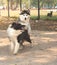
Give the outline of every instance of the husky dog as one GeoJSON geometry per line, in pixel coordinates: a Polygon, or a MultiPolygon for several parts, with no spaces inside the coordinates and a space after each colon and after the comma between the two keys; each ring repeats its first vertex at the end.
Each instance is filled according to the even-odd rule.
{"type": "Polygon", "coordinates": [[[13,50],[13,54],[17,54],[18,50],[22,47],[23,47],[23,42],[26,41],[30,43],[31,45],[30,33],[31,29],[29,21],[30,17],[30,12],[27,10],[23,10],[20,14],[20,21],[19,19],[17,23],[15,22],[14,22],[8,26],[7,31],[8,36],[11,43],[10,45],[11,49],[12,52],[13,50]]]}
{"type": "Polygon", "coordinates": [[[29,22],[30,18],[30,10],[23,10],[20,14],[20,19],[19,23],[26,26],[28,31],[29,34],[31,32],[30,21],[29,22]]]}

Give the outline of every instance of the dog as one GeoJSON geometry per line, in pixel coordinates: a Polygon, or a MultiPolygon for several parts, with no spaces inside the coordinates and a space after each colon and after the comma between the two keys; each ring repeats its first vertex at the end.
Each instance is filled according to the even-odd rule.
{"type": "Polygon", "coordinates": [[[52,10],[51,12],[47,14],[47,16],[52,17],[52,12],[53,14],[52,10]]]}
{"type": "Polygon", "coordinates": [[[19,23],[26,26],[29,34],[31,31],[30,20],[29,22],[30,18],[30,10],[29,9],[27,10],[23,10],[20,14],[20,19],[19,23]],[[21,21],[21,22],[20,23],[20,21],[21,21]]]}
{"type": "Polygon", "coordinates": [[[11,49],[11,51],[12,51],[14,52],[12,53],[16,55],[19,49],[24,47],[23,46],[24,41],[26,41],[30,43],[31,44],[32,43],[30,37],[30,33],[31,29],[29,21],[30,17],[30,12],[27,10],[23,10],[20,14],[20,20],[19,18],[18,22],[14,22],[8,26],[7,31],[8,37],[11,43],[10,45],[11,49]]]}

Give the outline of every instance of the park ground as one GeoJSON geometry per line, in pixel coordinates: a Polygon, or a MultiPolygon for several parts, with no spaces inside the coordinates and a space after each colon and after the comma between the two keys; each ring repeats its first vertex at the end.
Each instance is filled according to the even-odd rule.
{"type": "MultiPolygon", "coordinates": [[[[0,65],[57,65],[57,21],[42,20],[41,20],[37,22],[37,20],[35,21],[36,20],[31,20],[31,23],[30,21],[32,29],[31,36],[33,47],[31,48],[29,44],[30,43],[25,42],[24,44],[24,48],[19,50],[18,54],[17,55],[13,55],[10,51],[9,46],[10,48],[10,42],[7,36],[7,34],[6,30],[9,24],[17,20],[15,17],[9,19],[6,17],[2,17],[1,15],[0,20],[0,65]]],[[[1,14],[3,14],[3,11],[1,11],[1,14]]],[[[7,15],[6,12],[5,15],[7,15]]]]}
{"type": "Polygon", "coordinates": [[[7,36],[6,30],[2,30],[2,32],[0,29],[0,65],[57,65],[57,32],[42,31],[32,30],[31,37],[33,44],[32,42],[33,46],[32,49],[29,44],[30,43],[25,42],[24,44],[24,48],[20,50],[19,51],[17,55],[12,55],[14,54],[10,53],[9,46],[10,48],[10,43],[7,36]]]}

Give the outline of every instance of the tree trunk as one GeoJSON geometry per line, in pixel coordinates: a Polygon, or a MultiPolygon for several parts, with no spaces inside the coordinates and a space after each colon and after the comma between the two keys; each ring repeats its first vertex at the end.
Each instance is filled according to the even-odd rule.
{"type": "Polygon", "coordinates": [[[22,0],[20,0],[20,11],[22,11],[22,0]]]}
{"type": "Polygon", "coordinates": [[[38,21],[40,18],[40,0],[38,0],[38,21]]]}
{"type": "Polygon", "coordinates": [[[10,17],[9,6],[9,0],[8,1],[8,19],[10,17]]]}

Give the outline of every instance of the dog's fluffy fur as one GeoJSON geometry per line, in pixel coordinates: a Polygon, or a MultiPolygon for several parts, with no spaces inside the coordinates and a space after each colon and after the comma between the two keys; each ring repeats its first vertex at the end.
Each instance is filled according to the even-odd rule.
{"type": "Polygon", "coordinates": [[[9,25],[8,29],[7,30],[8,36],[11,43],[11,47],[10,45],[12,52],[13,50],[13,54],[17,54],[17,53],[21,46],[22,47],[23,46],[23,42],[26,41],[31,43],[30,34],[31,29],[29,21],[30,17],[30,12],[27,10],[23,10],[20,14],[20,19],[17,24],[16,22],[15,24],[15,22],[9,25]]]}

